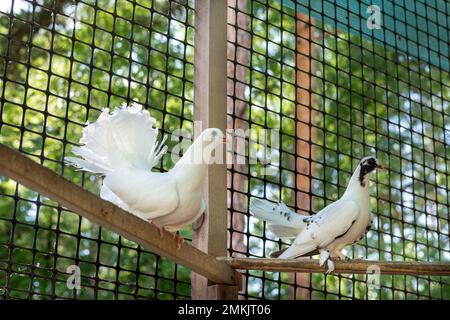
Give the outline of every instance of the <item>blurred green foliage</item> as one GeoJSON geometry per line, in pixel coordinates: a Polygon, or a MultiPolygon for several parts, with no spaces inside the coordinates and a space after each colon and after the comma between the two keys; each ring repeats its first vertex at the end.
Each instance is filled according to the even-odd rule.
{"type": "MultiPolygon", "coordinates": [[[[86,121],[95,121],[103,108],[113,108],[125,103],[136,102],[148,106],[163,131],[170,132],[178,128],[192,128],[193,32],[193,1],[178,2],[138,0],[135,5],[128,1],[38,1],[39,5],[15,0],[13,9],[8,1],[0,7],[0,60],[2,116],[0,142],[20,150],[70,180],[97,194],[101,182],[99,178],[82,173],[64,165],[64,156],[69,155],[73,144],[78,144],[86,121]]],[[[154,254],[144,251],[135,244],[72,213],[64,210],[56,203],[5,178],[1,178],[0,217],[0,295],[12,298],[67,298],[76,297],[82,299],[132,299],[136,298],[181,299],[190,297],[190,271],[154,254]],[[81,289],[76,293],[66,287],[66,268],[78,263],[82,274],[81,289]]],[[[166,156],[160,169],[172,167],[171,158],[166,156]]],[[[182,235],[189,237],[191,231],[185,230],[182,235]]]]}
{"type": "MultiPolygon", "coordinates": [[[[19,150],[70,180],[95,193],[99,191],[100,179],[64,166],[63,159],[80,139],[85,121],[95,121],[102,108],[112,108],[128,102],[144,103],[165,133],[180,128],[192,131],[193,107],[193,75],[194,1],[140,0],[92,1],[41,0],[38,6],[23,0],[16,0],[14,7],[0,6],[0,93],[1,103],[0,142],[19,150]]],[[[357,37],[338,32],[317,22],[317,30],[322,30],[316,53],[314,84],[316,139],[313,186],[314,212],[341,196],[358,158],[373,153],[391,170],[377,175],[372,189],[374,224],[366,239],[346,253],[350,256],[384,260],[449,260],[448,215],[450,181],[448,177],[449,160],[450,86],[449,74],[430,66],[424,65],[357,37]]],[[[62,209],[58,204],[5,178],[0,179],[0,295],[16,298],[40,298],[121,299],[148,298],[169,299],[190,297],[190,271],[154,254],[141,250],[137,245],[62,209]],[[82,274],[82,289],[76,293],[66,288],[66,267],[78,263],[82,274]]],[[[285,151],[295,153],[295,45],[295,14],[287,8],[282,16],[278,1],[269,1],[271,8],[258,1],[247,1],[247,8],[255,17],[248,26],[253,33],[246,97],[251,103],[251,127],[280,128],[282,135],[280,151],[282,165],[291,169],[293,161],[285,151]]],[[[450,298],[449,278],[439,277],[382,276],[380,297],[384,299],[425,298],[450,298]]],[[[367,276],[335,276],[311,275],[312,299],[327,299],[342,297],[367,298],[367,276]]],[[[280,170],[278,174],[263,181],[251,178],[246,187],[250,194],[260,196],[269,190],[290,205],[294,203],[295,177],[290,171],[280,170]]],[[[289,274],[265,273],[266,281],[261,281],[262,272],[251,271],[247,280],[247,292],[251,297],[288,298],[289,284],[279,284],[279,279],[289,283],[289,274]]],[[[251,235],[268,237],[268,242],[256,237],[245,237],[249,253],[257,255],[275,250],[280,243],[264,227],[262,223],[248,218],[251,235]]],[[[168,169],[173,165],[169,155],[163,159],[161,169],[168,169]]],[[[192,231],[184,230],[183,235],[189,237],[192,231]]]]}
{"type": "MultiPolygon", "coordinates": [[[[379,260],[449,261],[449,196],[450,182],[448,178],[450,118],[450,74],[434,66],[426,65],[380,45],[335,29],[315,20],[311,32],[315,44],[311,44],[314,52],[312,86],[315,141],[312,167],[313,175],[311,190],[313,197],[313,211],[316,212],[342,195],[357,163],[363,156],[374,155],[390,170],[377,172],[371,189],[373,220],[372,230],[356,246],[347,248],[347,256],[379,260]]],[[[280,1],[240,1],[240,10],[246,13],[244,29],[253,33],[251,57],[248,62],[250,69],[243,81],[248,88],[244,98],[253,108],[244,116],[250,127],[280,128],[281,134],[280,163],[282,168],[293,168],[295,161],[290,153],[295,153],[295,127],[296,69],[295,12],[281,6],[280,1]]],[[[450,279],[446,277],[383,276],[380,279],[381,290],[374,290],[378,298],[385,299],[450,298],[450,279]]],[[[326,276],[316,273],[310,277],[310,290],[312,299],[368,298],[368,277],[361,275],[326,276]]],[[[295,172],[280,169],[277,175],[249,178],[245,187],[253,196],[275,197],[294,207],[295,201],[295,172]]],[[[290,274],[251,271],[247,291],[251,297],[284,298],[290,297],[290,274]],[[280,286],[279,279],[286,283],[280,286]]],[[[250,217],[248,223],[251,236],[244,238],[251,254],[258,257],[278,249],[280,243],[275,236],[265,229],[262,222],[250,217]]],[[[236,59],[242,63],[242,56],[236,59]]]]}

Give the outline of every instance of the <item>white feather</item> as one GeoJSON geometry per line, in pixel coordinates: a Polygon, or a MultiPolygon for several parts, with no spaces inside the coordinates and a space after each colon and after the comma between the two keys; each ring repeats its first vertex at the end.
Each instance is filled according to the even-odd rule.
{"type": "Polygon", "coordinates": [[[126,168],[124,169],[116,170],[110,173],[104,178],[103,185],[121,201],[127,204],[127,210],[138,215],[147,220],[156,218],[172,212],[176,209],[179,204],[179,195],[177,191],[177,180],[172,174],[130,169],[126,168]]]}
{"type": "Polygon", "coordinates": [[[298,236],[294,242],[286,251],[281,254],[279,258],[296,258],[304,255],[315,249],[324,248],[347,232],[358,216],[359,212],[359,206],[354,202],[349,200],[347,201],[338,201],[326,207],[314,216],[309,225],[298,236]]]}
{"type": "Polygon", "coordinates": [[[156,121],[140,106],[135,105],[130,107],[123,106],[110,113],[105,109],[95,122],[87,125],[84,129],[80,147],[74,147],[71,152],[78,157],[67,157],[65,161],[79,169],[105,175],[100,193],[101,197],[146,220],[150,220],[169,231],[176,231],[193,222],[203,213],[205,206],[202,198],[207,166],[211,154],[203,154],[205,142],[210,144],[212,140],[215,147],[221,144],[222,139],[211,139],[218,136],[217,129],[205,129],[177,163],[174,168],[167,172],[152,172],[151,170],[158,162],[168,149],[164,144],[166,136],[159,143],[157,139],[158,130],[153,127],[156,121]],[[201,159],[201,163],[192,163],[191,159],[201,159]]]}
{"type": "MultiPolygon", "coordinates": [[[[362,159],[353,174],[344,195],[340,199],[324,208],[315,215],[301,218],[306,225],[297,233],[296,238],[292,245],[286,249],[275,252],[275,256],[279,258],[296,258],[321,252],[321,265],[328,259],[329,272],[335,268],[330,258],[345,258],[341,251],[345,246],[356,243],[362,238],[369,229],[371,217],[369,191],[369,173],[380,167],[376,159],[372,157],[367,157],[362,159]]],[[[298,216],[281,204],[277,205],[264,200],[256,200],[250,208],[250,212],[261,219],[268,221],[272,226],[274,232],[281,237],[285,235],[291,235],[294,231],[288,228],[299,228],[300,224],[296,227],[287,217],[298,216]],[[284,214],[285,210],[289,213],[284,214]]]]}
{"type": "Polygon", "coordinates": [[[157,142],[158,130],[152,126],[157,122],[154,118],[150,117],[148,111],[144,109],[139,105],[134,105],[130,107],[123,106],[115,110],[110,114],[107,109],[104,109],[96,122],[89,124],[84,128],[81,140],[82,146],[73,148],[72,152],[76,155],[84,159],[84,161],[76,160],[72,157],[67,157],[66,161],[80,169],[103,175],[109,172],[121,168],[131,168],[143,170],[150,170],[156,165],[158,161],[167,150],[163,144],[165,140],[160,143],[157,142]]]}

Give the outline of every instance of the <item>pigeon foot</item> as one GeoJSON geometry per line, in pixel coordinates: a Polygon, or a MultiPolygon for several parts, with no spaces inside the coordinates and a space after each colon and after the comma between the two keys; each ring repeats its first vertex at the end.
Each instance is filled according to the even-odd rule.
{"type": "Polygon", "coordinates": [[[326,274],[328,274],[332,273],[335,269],[334,263],[332,259],[328,250],[319,250],[320,254],[320,256],[319,265],[322,266],[327,262],[328,269],[326,272],[326,274]]]}
{"type": "Polygon", "coordinates": [[[327,261],[328,270],[327,270],[326,274],[332,274],[330,273],[334,272],[335,268],[333,260],[330,257],[327,261]]]}
{"type": "Polygon", "coordinates": [[[328,251],[326,250],[320,250],[320,256],[319,265],[322,266],[323,266],[326,261],[330,258],[330,255],[328,251]]]}
{"type": "Polygon", "coordinates": [[[345,255],[339,250],[335,250],[335,252],[334,250],[330,256],[333,258],[336,258],[341,261],[346,261],[351,260],[351,258],[345,255]]]}
{"type": "Polygon", "coordinates": [[[343,261],[348,261],[353,260],[353,259],[347,256],[343,255],[341,256],[340,257],[339,255],[338,260],[343,261]]]}
{"type": "Polygon", "coordinates": [[[178,234],[176,232],[174,235],[174,239],[176,239],[177,243],[177,249],[181,249],[182,244],[185,242],[184,238],[178,234]]]}

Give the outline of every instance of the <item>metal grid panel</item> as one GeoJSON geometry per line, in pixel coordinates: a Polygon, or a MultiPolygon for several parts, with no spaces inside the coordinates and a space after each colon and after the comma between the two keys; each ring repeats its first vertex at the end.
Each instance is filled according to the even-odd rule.
{"type": "MultiPolygon", "coordinates": [[[[138,103],[144,105],[156,119],[163,132],[171,132],[180,128],[192,131],[194,4],[191,0],[170,1],[166,0],[90,0],[80,1],[58,0],[43,0],[35,1],[13,0],[0,3],[0,99],[1,105],[0,142],[19,150],[68,179],[95,193],[99,190],[99,178],[76,171],[64,165],[64,157],[70,154],[71,147],[79,142],[85,121],[96,121],[102,108],[113,108],[125,103],[138,103]]],[[[0,178],[0,296],[5,299],[29,298],[42,299],[183,299],[190,298],[190,271],[150,252],[145,251],[135,244],[64,209],[56,203],[5,178],[0,178]],[[66,268],[71,265],[78,265],[81,270],[81,290],[68,290],[66,282],[69,276],[66,268]]],[[[160,163],[161,171],[172,166],[169,154],[160,163]]]]}
{"type": "MultiPolygon", "coordinates": [[[[275,176],[261,176],[261,165],[228,165],[228,188],[230,219],[230,235],[229,251],[232,256],[264,257],[281,247],[283,243],[267,230],[265,224],[248,215],[249,196],[281,200],[302,214],[313,214],[342,195],[359,159],[367,155],[376,155],[389,171],[374,174],[371,190],[373,219],[372,228],[365,239],[346,251],[349,257],[386,260],[450,261],[449,226],[450,107],[450,74],[443,69],[412,57],[389,47],[384,39],[374,41],[354,30],[355,26],[343,24],[341,20],[326,15],[325,8],[333,8],[334,16],[355,15],[364,21],[368,15],[349,5],[351,1],[322,1],[320,10],[310,8],[312,1],[230,0],[228,11],[228,126],[235,129],[267,129],[276,128],[280,129],[279,170],[275,176]]],[[[246,280],[241,296],[246,299],[368,299],[368,277],[364,275],[297,275],[255,271],[244,272],[246,280]]],[[[450,279],[446,277],[384,276],[380,280],[381,290],[375,292],[380,299],[450,299],[450,279]]],[[[413,15],[421,29],[413,28],[416,36],[431,25],[432,14],[444,17],[439,28],[444,42],[449,33],[449,7],[442,1],[410,1],[409,5],[402,1],[396,4],[400,10],[413,14],[410,4],[423,7],[425,15],[413,15]]],[[[424,46],[431,56],[437,49],[430,43],[418,43],[417,37],[409,33],[411,43],[417,47],[424,46]]],[[[395,36],[396,49],[404,39],[396,31],[400,17],[387,16],[395,22],[391,31],[395,36]]]]}

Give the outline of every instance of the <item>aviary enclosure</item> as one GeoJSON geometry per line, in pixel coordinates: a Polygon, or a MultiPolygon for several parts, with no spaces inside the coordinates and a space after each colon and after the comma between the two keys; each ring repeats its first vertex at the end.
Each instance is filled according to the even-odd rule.
{"type": "MultiPolygon", "coordinates": [[[[449,3],[442,0],[363,1],[251,0],[8,0],[0,2],[0,173],[0,297],[7,299],[186,299],[202,297],[252,299],[450,299],[449,259],[450,144],[449,3]],[[267,167],[263,161],[213,166],[208,174],[206,216],[181,233],[196,246],[178,251],[170,238],[160,240],[155,228],[97,198],[101,178],[77,171],[63,162],[73,146],[78,145],[85,122],[96,120],[101,110],[135,102],[145,106],[167,134],[179,128],[192,133],[195,119],[222,129],[277,129],[280,144],[272,147],[271,175],[261,174],[267,167]],[[374,223],[366,238],[347,251],[347,256],[375,261],[416,262],[401,270],[380,275],[373,291],[371,275],[348,272],[325,275],[318,267],[304,268],[298,273],[257,270],[234,265],[231,259],[215,260],[217,256],[264,258],[284,244],[247,212],[250,196],[283,201],[301,214],[310,215],[341,196],[357,161],[367,154],[375,155],[389,169],[373,177],[371,203],[374,223]],[[420,273],[420,264],[438,262],[446,272],[420,273]],[[78,266],[81,288],[68,288],[67,281],[73,275],[70,266],[78,266]],[[231,267],[236,267],[243,279],[238,278],[231,267]]],[[[168,154],[159,164],[161,172],[174,166],[168,154]]],[[[251,150],[246,150],[237,157],[248,158],[251,150]]],[[[168,141],[169,150],[173,151],[174,141],[168,141]]]]}

